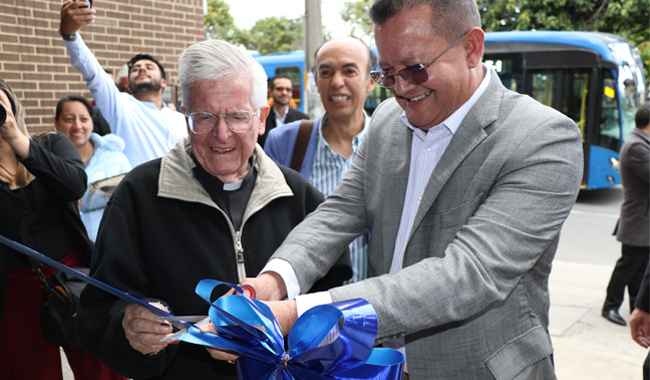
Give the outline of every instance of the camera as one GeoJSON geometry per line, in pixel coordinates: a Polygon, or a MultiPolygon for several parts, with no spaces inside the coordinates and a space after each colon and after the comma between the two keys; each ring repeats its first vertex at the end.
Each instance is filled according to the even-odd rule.
{"type": "Polygon", "coordinates": [[[92,0],[73,0],[76,1],[84,1],[88,3],[90,5],[88,6],[81,6],[77,7],[80,9],[83,8],[92,8],[92,0]]]}
{"type": "Polygon", "coordinates": [[[0,126],[4,124],[6,120],[6,117],[7,115],[5,107],[2,105],[0,105],[0,126]]]}

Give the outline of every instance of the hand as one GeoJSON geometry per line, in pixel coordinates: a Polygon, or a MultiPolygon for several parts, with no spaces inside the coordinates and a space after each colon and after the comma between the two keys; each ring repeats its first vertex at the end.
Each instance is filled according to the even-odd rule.
{"type": "MultiPolygon", "coordinates": [[[[135,304],[130,304],[125,311],[122,325],[127,339],[132,347],[143,354],[154,354],[166,348],[168,344],[178,344],[178,340],[161,343],[160,341],[168,335],[172,333],[172,326],[166,321],[159,320],[157,315],[143,307],[135,304]]],[[[153,306],[160,307],[159,303],[153,306]]]]}
{"type": "Polygon", "coordinates": [[[296,301],[294,300],[289,301],[267,302],[266,303],[269,307],[274,315],[282,331],[283,336],[287,336],[298,318],[297,312],[296,301]]]}
{"type": "MultiPolygon", "coordinates": [[[[297,319],[297,310],[295,300],[290,301],[266,302],[279,324],[284,336],[288,335],[289,332],[297,319]]],[[[206,347],[211,357],[217,360],[232,362],[234,362],[239,356],[226,351],[211,347],[206,347]]],[[[201,332],[217,333],[215,326],[210,322],[209,324],[198,326],[201,332]]]]}
{"type": "Polygon", "coordinates": [[[95,15],[96,11],[92,8],[88,8],[88,3],[84,1],[76,1],[68,0],[63,4],[61,11],[60,31],[64,34],[72,35],[77,32],[84,25],[95,23],[95,15]]]}
{"type": "MultiPolygon", "coordinates": [[[[227,361],[233,363],[238,357],[238,356],[227,351],[222,350],[215,348],[206,346],[206,348],[211,357],[217,360],[227,361]]],[[[207,332],[215,334],[217,333],[216,328],[211,321],[210,323],[198,327],[201,332],[207,332]]]]}
{"type": "Polygon", "coordinates": [[[286,287],[280,275],[275,272],[265,272],[254,278],[247,278],[242,281],[242,284],[248,284],[254,286],[256,293],[256,299],[266,301],[279,301],[285,299],[287,295],[286,287]]]}
{"type": "Polygon", "coordinates": [[[18,125],[11,108],[6,106],[0,102],[0,107],[5,108],[6,114],[6,119],[4,124],[0,125],[0,137],[8,143],[19,157],[23,159],[27,158],[29,155],[29,138],[23,134],[18,125]]]}
{"type": "Polygon", "coordinates": [[[643,347],[646,348],[650,347],[650,314],[637,308],[635,308],[630,318],[629,322],[632,339],[638,344],[643,347]]]}

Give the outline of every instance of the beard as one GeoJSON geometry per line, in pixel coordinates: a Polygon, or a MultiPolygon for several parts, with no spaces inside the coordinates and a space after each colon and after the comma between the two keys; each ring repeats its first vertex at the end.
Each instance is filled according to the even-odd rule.
{"type": "Polygon", "coordinates": [[[156,80],[152,78],[150,82],[142,82],[135,84],[131,82],[129,86],[133,95],[140,93],[156,92],[160,91],[161,87],[161,80],[156,80]]]}

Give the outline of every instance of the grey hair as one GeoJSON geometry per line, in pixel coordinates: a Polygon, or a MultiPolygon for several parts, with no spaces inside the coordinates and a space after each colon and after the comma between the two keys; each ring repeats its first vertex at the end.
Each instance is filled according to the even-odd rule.
{"type": "Polygon", "coordinates": [[[194,44],[184,51],[179,58],[178,73],[178,80],[181,87],[182,105],[190,110],[191,98],[191,89],[194,84],[204,81],[218,82],[243,76],[249,77],[251,82],[250,95],[250,104],[256,110],[267,104],[267,76],[262,66],[247,52],[243,49],[221,40],[211,39],[194,44]]]}
{"type": "Polygon", "coordinates": [[[431,31],[434,35],[438,35],[443,37],[450,42],[455,40],[464,32],[473,27],[481,28],[481,19],[476,0],[374,0],[369,11],[369,17],[375,25],[382,25],[389,19],[404,10],[408,10],[423,4],[427,4],[431,6],[432,10],[432,18],[431,31]]]}

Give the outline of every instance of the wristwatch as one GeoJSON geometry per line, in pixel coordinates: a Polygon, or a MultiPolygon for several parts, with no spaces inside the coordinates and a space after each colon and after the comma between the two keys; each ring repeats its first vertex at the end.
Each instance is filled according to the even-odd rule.
{"type": "Polygon", "coordinates": [[[68,39],[72,39],[76,37],[77,33],[78,32],[76,32],[72,34],[64,34],[59,28],[58,32],[63,38],[68,39]]]}

